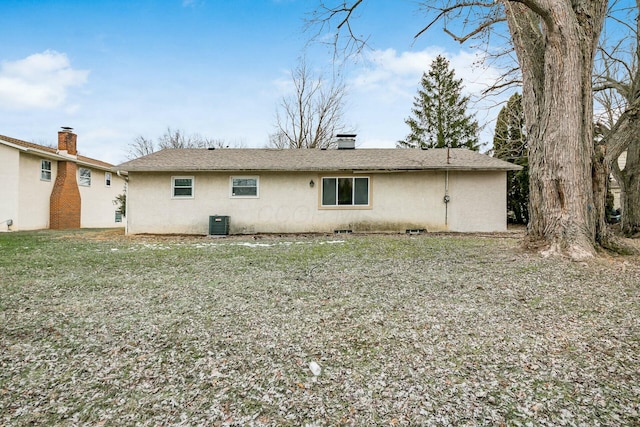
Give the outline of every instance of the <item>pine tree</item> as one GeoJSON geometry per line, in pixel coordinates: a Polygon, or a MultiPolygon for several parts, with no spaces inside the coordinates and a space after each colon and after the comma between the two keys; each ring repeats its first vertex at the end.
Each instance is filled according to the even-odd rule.
{"type": "Polygon", "coordinates": [[[529,219],[529,174],[527,149],[524,114],[522,104],[522,96],[516,92],[501,110],[497,118],[493,144],[494,157],[522,166],[522,171],[509,171],[507,175],[507,209],[513,215],[510,219],[516,223],[527,224],[529,219]]]}
{"type": "Polygon", "coordinates": [[[470,98],[461,94],[463,88],[462,79],[456,79],[454,70],[449,69],[449,62],[440,54],[433,62],[428,73],[423,73],[421,81],[421,88],[414,99],[412,112],[413,116],[404,120],[410,128],[410,134],[402,141],[397,142],[399,147],[408,148],[439,148],[448,146],[453,148],[462,147],[478,151],[478,137],[479,125],[472,115],[467,114],[467,105],[470,98]]]}

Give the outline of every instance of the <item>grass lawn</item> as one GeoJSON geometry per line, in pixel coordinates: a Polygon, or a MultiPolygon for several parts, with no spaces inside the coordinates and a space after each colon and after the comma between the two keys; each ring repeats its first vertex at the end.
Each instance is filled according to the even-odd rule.
{"type": "Polygon", "coordinates": [[[365,235],[203,238],[199,237],[125,237],[118,231],[64,231],[0,233],[0,425],[187,425],[324,426],[347,425],[523,426],[528,425],[607,426],[640,425],[640,257],[603,257],[585,264],[542,257],[520,250],[518,238],[444,235],[365,235]]]}

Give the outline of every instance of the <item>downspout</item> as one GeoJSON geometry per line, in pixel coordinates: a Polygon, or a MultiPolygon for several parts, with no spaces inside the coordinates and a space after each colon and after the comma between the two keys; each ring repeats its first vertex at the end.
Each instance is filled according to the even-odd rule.
{"type": "MultiPolygon", "coordinates": [[[[122,177],[125,182],[125,212],[129,213],[129,206],[128,187],[128,183],[129,179],[128,174],[125,177],[121,172],[121,170],[116,170],[116,172],[117,176],[122,177]]],[[[124,214],[125,224],[125,235],[128,235],[128,216],[124,214]]]]}
{"type": "Polygon", "coordinates": [[[445,172],[445,193],[443,201],[444,201],[445,205],[445,226],[449,227],[448,226],[448,204],[450,200],[449,191],[449,171],[448,168],[445,172]]]}
{"type": "MultiPolygon", "coordinates": [[[[444,201],[445,205],[445,225],[448,229],[448,203],[450,202],[449,189],[449,171],[448,166],[445,172],[445,193],[443,201],[444,201]]],[[[450,163],[450,153],[448,145],[447,147],[447,165],[451,164],[450,163]]]]}

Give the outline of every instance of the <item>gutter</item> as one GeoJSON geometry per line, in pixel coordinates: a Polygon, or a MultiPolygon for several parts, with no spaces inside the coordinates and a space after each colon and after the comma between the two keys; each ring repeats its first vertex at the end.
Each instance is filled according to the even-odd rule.
{"type": "Polygon", "coordinates": [[[89,162],[83,160],[79,160],[77,156],[59,154],[59,150],[55,149],[55,153],[34,148],[21,146],[21,145],[14,144],[4,140],[0,140],[2,144],[25,153],[29,153],[49,159],[64,161],[72,161],[81,166],[87,166],[96,169],[107,171],[112,171],[114,168],[89,162]]]}

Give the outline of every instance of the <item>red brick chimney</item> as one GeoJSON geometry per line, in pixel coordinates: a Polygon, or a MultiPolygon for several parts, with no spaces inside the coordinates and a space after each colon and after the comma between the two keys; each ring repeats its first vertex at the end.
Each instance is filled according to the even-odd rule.
{"type": "MultiPolygon", "coordinates": [[[[81,222],[81,200],[76,177],[77,171],[76,161],[58,161],[57,175],[50,198],[50,229],[63,229],[80,228],[81,222]]],[[[63,130],[58,132],[58,151],[65,151],[70,155],[77,155],[76,143],[77,139],[77,135],[73,133],[71,128],[63,128],[63,130]]]]}
{"type": "Polygon", "coordinates": [[[62,127],[63,130],[58,132],[58,150],[62,151],[66,151],[70,155],[77,155],[76,143],[77,141],[77,135],[71,132],[74,129],[67,127],[62,127]]]}

